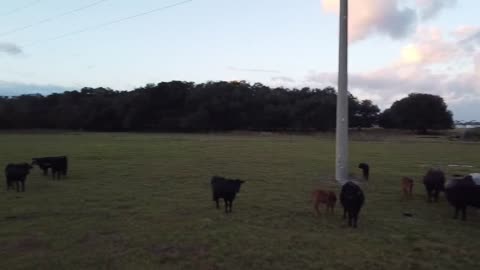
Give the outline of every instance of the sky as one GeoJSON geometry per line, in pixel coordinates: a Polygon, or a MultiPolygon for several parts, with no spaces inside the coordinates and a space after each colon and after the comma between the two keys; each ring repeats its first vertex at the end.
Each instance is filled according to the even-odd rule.
{"type": "MultiPolygon", "coordinates": [[[[338,20],[339,0],[75,0],[1,0],[0,11],[0,96],[34,92],[43,94],[87,87],[108,87],[118,90],[130,90],[148,83],[176,80],[192,81],[200,83],[212,80],[242,80],[261,83],[271,86],[298,87],[317,87],[336,86],[338,63],[338,20]]],[[[383,109],[412,92],[430,93],[443,96],[457,120],[480,120],[480,20],[478,16],[480,0],[349,0],[349,90],[360,99],[370,99],[383,109]]]]}

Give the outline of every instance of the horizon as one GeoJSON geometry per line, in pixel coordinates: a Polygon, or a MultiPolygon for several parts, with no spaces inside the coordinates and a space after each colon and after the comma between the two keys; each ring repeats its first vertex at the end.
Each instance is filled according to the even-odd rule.
{"type": "MultiPolygon", "coordinates": [[[[85,0],[66,3],[58,0],[21,1],[6,2],[0,11],[0,58],[3,63],[0,67],[0,95],[10,92],[16,94],[47,94],[86,87],[131,90],[153,83],[176,80],[194,82],[245,80],[250,83],[258,82],[271,87],[299,88],[306,87],[315,88],[336,87],[336,77],[338,46],[338,0],[311,0],[300,3],[266,0],[260,3],[250,0],[240,2],[211,0],[165,1],[142,0],[135,3],[85,0]],[[104,24],[153,10],[152,13],[110,24],[104,24]]],[[[480,28],[475,11],[480,9],[479,1],[433,0],[350,0],[350,33],[349,88],[351,93],[359,99],[370,99],[382,109],[388,108],[392,102],[414,92],[434,94],[442,96],[457,120],[479,120],[480,107],[480,28]]]]}

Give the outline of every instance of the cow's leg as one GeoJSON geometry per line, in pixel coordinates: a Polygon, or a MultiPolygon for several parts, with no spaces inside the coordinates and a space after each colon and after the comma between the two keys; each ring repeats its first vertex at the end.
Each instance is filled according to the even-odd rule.
{"type": "Polygon", "coordinates": [[[217,198],[214,199],[216,203],[216,209],[219,209],[219,199],[217,198]]]}
{"type": "Polygon", "coordinates": [[[229,203],[229,210],[230,208],[229,212],[231,213],[232,212],[233,200],[230,200],[229,203]]]}
{"type": "Polygon", "coordinates": [[[349,211],[348,214],[348,226],[351,227],[352,227],[353,223],[353,215],[352,211],[349,211]]]}
{"type": "Polygon", "coordinates": [[[314,205],[314,209],[318,217],[320,214],[320,212],[318,206],[319,208],[319,203],[317,200],[314,205]]]}
{"type": "Polygon", "coordinates": [[[25,192],[25,181],[21,181],[22,188],[22,192],[25,192]]]}
{"type": "Polygon", "coordinates": [[[227,199],[224,198],[225,209],[225,213],[228,213],[228,204],[227,199]]]}
{"type": "Polygon", "coordinates": [[[462,220],[465,221],[466,221],[466,208],[468,207],[464,206],[463,206],[461,210],[462,212],[462,220]]]}
{"type": "Polygon", "coordinates": [[[47,176],[48,174],[48,168],[43,168],[43,172],[44,176],[47,176]]]}

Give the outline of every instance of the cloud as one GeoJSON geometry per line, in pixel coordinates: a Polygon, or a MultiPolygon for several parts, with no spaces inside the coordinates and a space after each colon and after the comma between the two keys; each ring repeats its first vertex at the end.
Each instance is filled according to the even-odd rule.
{"type": "Polygon", "coordinates": [[[423,20],[427,20],[432,18],[436,16],[442,9],[453,7],[457,2],[457,0],[417,0],[417,4],[420,6],[421,10],[421,17],[423,20]]]}
{"type": "MultiPolygon", "coordinates": [[[[416,24],[417,16],[413,9],[406,7],[400,7],[399,0],[354,0],[349,2],[349,41],[352,42],[364,39],[370,35],[375,33],[384,34],[396,39],[406,36],[412,30],[416,24]]],[[[330,13],[338,14],[339,8],[339,0],[323,0],[323,6],[324,10],[330,13]]]]}
{"type": "Polygon", "coordinates": [[[455,39],[460,40],[464,40],[472,37],[476,35],[474,34],[480,33],[480,27],[476,26],[464,25],[462,26],[460,26],[455,29],[450,33],[455,39]]]}
{"type": "Polygon", "coordinates": [[[242,68],[230,66],[227,68],[230,70],[246,72],[250,72],[265,73],[280,73],[280,71],[276,70],[263,69],[251,68],[242,68]]]}
{"type": "Polygon", "coordinates": [[[54,93],[61,93],[67,91],[74,90],[70,87],[68,87],[57,85],[51,85],[49,84],[45,85],[33,84],[14,82],[4,81],[0,80],[0,96],[15,96],[25,94],[39,94],[46,95],[54,93]]]}
{"type": "Polygon", "coordinates": [[[274,76],[276,77],[272,77],[271,80],[275,82],[294,83],[296,81],[292,78],[287,76],[274,76]]]}
{"type": "MultiPolygon", "coordinates": [[[[349,81],[350,91],[361,99],[368,98],[376,102],[383,108],[390,106],[392,102],[412,92],[420,92],[441,95],[448,104],[458,108],[465,102],[473,102],[480,103],[480,56],[480,52],[468,50],[458,45],[459,41],[452,37],[453,33],[448,37],[444,37],[439,29],[432,28],[420,28],[411,43],[403,48],[397,59],[385,67],[372,71],[349,74],[349,81]]],[[[335,85],[337,81],[337,73],[319,72],[313,72],[307,75],[307,81],[322,86],[335,85]]]]}
{"type": "Polygon", "coordinates": [[[457,44],[445,40],[441,31],[436,28],[419,28],[413,40],[413,42],[402,48],[401,55],[400,64],[408,64],[425,65],[442,63],[456,57],[460,57],[461,51],[459,51],[457,44]]]}
{"type": "Polygon", "coordinates": [[[17,55],[22,53],[22,49],[18,46],[12,43],[0,42],[0,53],[5,53],[11,55],[17,55]]]}
{"type": "MultiPolygon", "coordinates": [[[[349,42],[359,41],[367,38],[372,35],[386,35],[393,39],[400,39],[406,37],[415,32],[415,29],[420,18],[425,20],[430,19],[437,15],[441,10],[454,5],[457,0],[416,0],[413,5],[409,6],[404,5],[408,1],[402,0],[349,0],[349,42]]],[[[322,0],[323,9],[328,13],[338,14],[340,0],[322,0]]]]}
{"type": "Polygon", "coordinates": [[[480,45],[480,30],[479,30],[475,32],[461,41],[463,44],[472,45],[477,46],[475,45],[480,45]]]}

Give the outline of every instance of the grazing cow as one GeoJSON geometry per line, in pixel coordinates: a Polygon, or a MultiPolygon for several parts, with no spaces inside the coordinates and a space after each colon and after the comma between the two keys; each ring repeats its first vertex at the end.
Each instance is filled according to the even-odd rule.
{"type": "Polygon", "coordinates": [[[369,178],[369,165],[365,163],[360,163],[358,167],[359,168],[362,170],[364,180],[368,180],[369,178]]]}
{"type": "Polygon", "coordinates": [[[240,192],[240,188],[244,181],[236,179],[235,180],[229,179],[222,177],[216,176],[211,177],[211,183],[213,195],[213,199],[216,203],[216,208],[219,209],[219,199],[223,197],[225,204],[225,213],[232,212],[232,205],[237,193],[240,192]]]}
{"type": "Polygon", "coordinates": [[[427,193],[429,203],[430,202],[434,201],[438,201],[439,192],[444,191],[444,185],[446,180],[445,175],[442,170],[436,169],[430,169],[426,174],[423,179],[423,182],[425,186],[427,193]]]}
{"type": "Polygon", "coordinates": [[[358,185],[351,181],[349,181],[343,185],[341,191],[340,195],[340,199],[341,203],[344,208],[344,213],[343,217],[346,218],[348,212],[348,225],[357,228],[358,215],[364,203],[365,199],[364,194],[362,190],[358,185]]]}
{"type": "Polygon", "coordinates": [[[412,195],[413,188],[414,184],[414,180],[408,177],[403,177],[401,180],[401,185],[403,193],[404,193],[405,197],[411,197],[412,195]]]}
{"type": "Polygon", "coordinates": [[[455,211],[454,218],[457,219],[460,211],[462,212],[462,220],[466,220],[466,210],[467,206],[471,206],[475,207],[480,208],[480,174],[471,174],[461,178],[455,178],[448,181],[445,187],[446,198],[451,205],[455,207],[455,211]]]}
{"type": "Polygon", "coordinates": [[[16,187],[16,191],[20,193],[20,182],[22,187],[22,192],[26,191],[25,190],[25,184],[26,178],[32,168],[31,164],[26,163],[22,163],[20,164],[8,164],[5,169],[6,180],[7,186],[7,191],[11,188],[13,188],[13,184],[15,181],[16,187]]]}
{"type": "Polygon", "coordinates": [[[46,157],[44,158],[32,158],[32,166],[37,165],[43,172],[43,173],[45,176],[48,175],[48,171],[51,166],[50,157],[46,157]]]}
{"type": "Polygon", "coordinates": [[[312,194],[314,202],[314,208],[318,216],[319,214],[320,216],[319,205],[322,204],[322,203],[326,205],[326,212],[328,213],[330,209],[331,214],[332,213],[334,212],[334,208],[337,200],[337,198],[334,192],[333,191],[315,190],[312,194]]]}
{"type": "Polygon", "coordinates": [[[38,165],[43,171],[45,176],[46,175],[48,174],[48,169],[51,168],[53,180],[56,176],[56,178],[59,179],[61,175],[66,176],[68,167],[68,160],[66,156],[60,156],[58,157],[51,157],[33,158],[32,161],[32,165],[38,165]]]}

